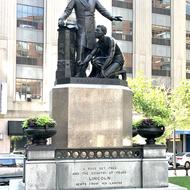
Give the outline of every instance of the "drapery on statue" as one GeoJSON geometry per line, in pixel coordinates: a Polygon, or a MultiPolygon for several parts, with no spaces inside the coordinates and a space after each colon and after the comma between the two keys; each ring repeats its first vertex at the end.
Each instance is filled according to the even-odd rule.
{"type": "Polygon", "coordinates": [[[121,75],[123,80],[126,80],[126,72],[123,68],[124,62],[124,57],[119,47],[116,43],[113,38],[106,36],[105,36],[107,32],[107,28],[106,27],[102,25],[98,25],[95,31],[95,37],[99,40],[96,44],[96,46],[91,52],[80,65],[85,65],[89,63],[90,60],[92,64],[93,65],[92,70],[89,76],[89,77],[104,78],[118,78],[118,75],[121,75]]]}
{"type": "Polygon", "coordinates": [[[78,30],[77,33],[77,52],[76,65],[77,63],[76,70],[76,77],[86,77],[86,73],[85,72],[87,68],[87,64],[80,65],[79,63],[83,61],[90,52],[94,49],[96,41],[95,38],[95,32],[94,34],[95,28],[95,10],[97,10],[105,17],[111,21],[122,21],[122,17],[118,16],[113,17],[101,4],[98,0],[70,0],[61,18],[60,17],[58,23],[59,27],[63,27],[64,26],[66,22],[65,23],[66,20],[72,12],[73,8],[75,11],[76,17],[78,30]]]}

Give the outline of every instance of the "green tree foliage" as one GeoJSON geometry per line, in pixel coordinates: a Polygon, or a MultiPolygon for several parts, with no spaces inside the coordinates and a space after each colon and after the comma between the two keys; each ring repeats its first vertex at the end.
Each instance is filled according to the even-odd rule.
{"type": "Polygon", "coordinates": [[[166,131],[163,137],[161,138],[162,140],[171,135],[173,129],[190,129],[190,81],[185,80],[176,88],[170,92],[162,87],[157,87],[152,85],[152,81],[142,76],[132,79],[128,79],[129,86],[133,92],[133,105],[135,111],[142,114],[146,117],[160,117],[166,125],[166,131]]]}
{"type": "Polygon", "coordinates": [[[167,92],[164,88],[158,87],[153,86],[151,80],[145,79],[145,78],[141,76],[133,79],[128,79],[129,87],[132,89],[133,93],[133,102],[134,108],[136,112],[141,113],[146,117],[155,117],[153,116],[159,117],[167,121],[170,115],[170,111],[168,108],[168,99],[167,92]]]}
{"type": "Polygon", "coordinates": [[[175,89],[171,92],[170,109],[171,109],[170,120],[170,126],[171,128],[180,129],[190,129],[190,81],[184,80],[186,81],[182,81],[180,85],[175,89]]]}

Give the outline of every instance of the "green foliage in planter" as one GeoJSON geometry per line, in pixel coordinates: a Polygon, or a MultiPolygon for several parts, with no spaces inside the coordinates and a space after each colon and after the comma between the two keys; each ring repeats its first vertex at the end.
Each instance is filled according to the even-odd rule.
{"type": "Polygon", "coordinates": [[[11,138],[11,141],[15,142],[20,141],[23,139],[23,136],[11,136],[10,140],[11,138]]]}
{"type": "Polygon", "coordinates": [[[36,118],[28,118],[27,120],[26,118],[22,124],[22,128],[25,129],[29,127],[29,126],[36,127],[36,118]]]}
{"type": "Polygon", "coordinates": [[[137,121],[132,124],[132,127],[136,128],[145,127],[152,127],[150,126],[160,127],[160,128],[166,125],[164,123],[163,121],[164,120],[159,117],[155,117],[157,116],[150,118],[145,118],[137,121]]]}
{"type": "Polygon", "coordinates": [[[30,127],[36,127],[43,128],[47,126],[49,127],[53,127],[52,128],[56,126],[56,123],[50,116],[46,115],[39,115],[39,116],[31,118],[29,118],[25,120],[24,121],[22,125],[22,128],[26,129],[30,127]]]}
{"type": "Polygon", "coordinates": [[[47,115],[41,115],[43,116],[38,116],[36,121],[36,125],[39,127],[43,127],[48,125],[50,127],[55,127],[56,123],[55,122],[52,118],[47,115]]]}

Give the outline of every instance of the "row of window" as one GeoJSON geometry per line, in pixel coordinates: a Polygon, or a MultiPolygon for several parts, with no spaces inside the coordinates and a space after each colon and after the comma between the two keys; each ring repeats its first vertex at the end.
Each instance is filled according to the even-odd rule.
{"type": "MultiPolygon", "coordinates": [[[[16,81],[16,100],[19,101],[26,101],[37,100],[42,98],[42,80],[32,79],[27,79],[17,78],[16,81]]],[[[165,57],[153,56],[152,59],[152,75],[155,76],[166,76],[170,77],[170,71],[171,73],[170,67],[170,63],[171,61],[169,57],[165,57]]],[[[125,65],[127,70],[127,73],[132,73],[132,57],[133,57],[131,53],[124,53],[124,54],[126,61],[125,65]]],[[[187,64],[186,71],[188,80],[190,77],[190,60],[187,64]]]]}
{"type": "Polygon", "coordinates": [[[39,7],[37,7],[25,5],[18,4],[17,7],[17,27],[23,28],[27,28],[34,29],[43,30],[43,26],[44,12],[43,8],[39,7]]]}
{"type": "MultiPolygon", "coordinates": [[[[112,36],[117,40],[132,41],[133,31],[133,22],[131,21],[125,20],[122,22],[113,22],[112,25],[112,36]]],[[[171,28],[166,26],[156,25],[152,25],[152,44],[154,44],[170,46],[171,32],[171,28]]],[[[189,49],[190,49],[190,31],[187,31],[186,36],[186,48],[189,49]]]]}
{"type": "Polygon", "coordinates": [[[37,100],[42,98],[42,80],[28,79],[17,78],[16,81],[16,101],[26,101],[37,100]]]}
{"type": "Polygon", "coordinates": [[[28,6],[30,5],[17,4],[17,19],[24,18],[29,18],[36,17],[43,18],[44,13],[44,9],[42,7],[28,6]]]}
{"type": "Polygon", "coordinates": [[[17,41],[16,47],[17,51],[16,52],[17,60],[17,64],[35,65],[42,66],[43,64],[43,44],[40,43],[28,42],[17,41]]]}
{"type": "MultiPolygon", "coordinates": [[[[29,5],[17,4],[17,27],[23,29],[23,32],[25,31],[24,29],[30,29],[30,35],[33,35],[33,39],[40,39],[41,37],[41,33],[35,31],[40,29],[43,33],[44,19],[44,8],[42,7],[33,6],[29,5]]],[[[29,41],[25,41],[24,36],[23,34],[23,37],[19,35],[19,41],[17,38],[16,49],[16,62],[18,66],[19,64],[26,65],[32,65],[33,67],[38,66],[43,66],[43,43],[38,43],[29,41]]],[[[42,88],[43,80],[39,79],[31,78],[33,79],[26,79],[24,74],[26,70],[22,69],[21,73],[16,79],[16,100],[19,101],[25,101],[38,100],[42,98],[42,88]]]]}
{"type": "MultiPolygon", "coordinates": [[[[152,0],[152,2],[153,12],[165,14],[170,14],[171,2],[171,0],[152,0]]],[[[115,6],[123,8],[127,8],[132,9],[133,7],[133,0],[112,0],[112,5],[115,6]]]]}
{"type": "MultiPolygon", "coordinates": [[[[170,76],[170,70],[171,72],[170,65],[170,61],[171,63],[170,57],[164,57],[156,56],[152,56],[152,75],[155,76],[170,76]]],[[[132,73],[133,57],[132,59],[133,55],[132,53],[124,53],[125,58],[126,62],[125,60],[125,66],[127,70],[127,73],[132,73]]]]}
{"type": "MultiPolygon", "coordinates": [[[[156,56],[152,56],[152,75],[155,76],[166,76],[170,77],[171,75],[171,61],[170,57],[164,57],[156,56]]],[[[132,73],[133,58],[133,54],[131,53],[124,53],[125,59],[125,65],[127,72],[128,73],[132,73]]],[[[186,78],[189,79],[190,79],[190,60],[186,62],[186,78]]]]}

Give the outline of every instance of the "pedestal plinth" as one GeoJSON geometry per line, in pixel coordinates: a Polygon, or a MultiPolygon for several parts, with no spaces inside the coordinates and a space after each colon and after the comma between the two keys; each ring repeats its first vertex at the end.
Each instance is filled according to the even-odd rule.
{"type": "Polygon", "coordinates": [[[131,143],[132,131],[131,127],[132,119],[132,93],[129,88],[124,86],[110,85],[77,84],[66,84],[62,85],[57,85],[53,88],[52,93],[52,117],[56,120],[57,124],[57,134],[53,137],[52,141],[56,148],[60,149],[70,147],[68,148],[72,148],[99,147],[114,147],[121,146],[123,145],[122,141],[125,136],[125,143],[126,139],[129,146],[133,143],[131,143]]]}

